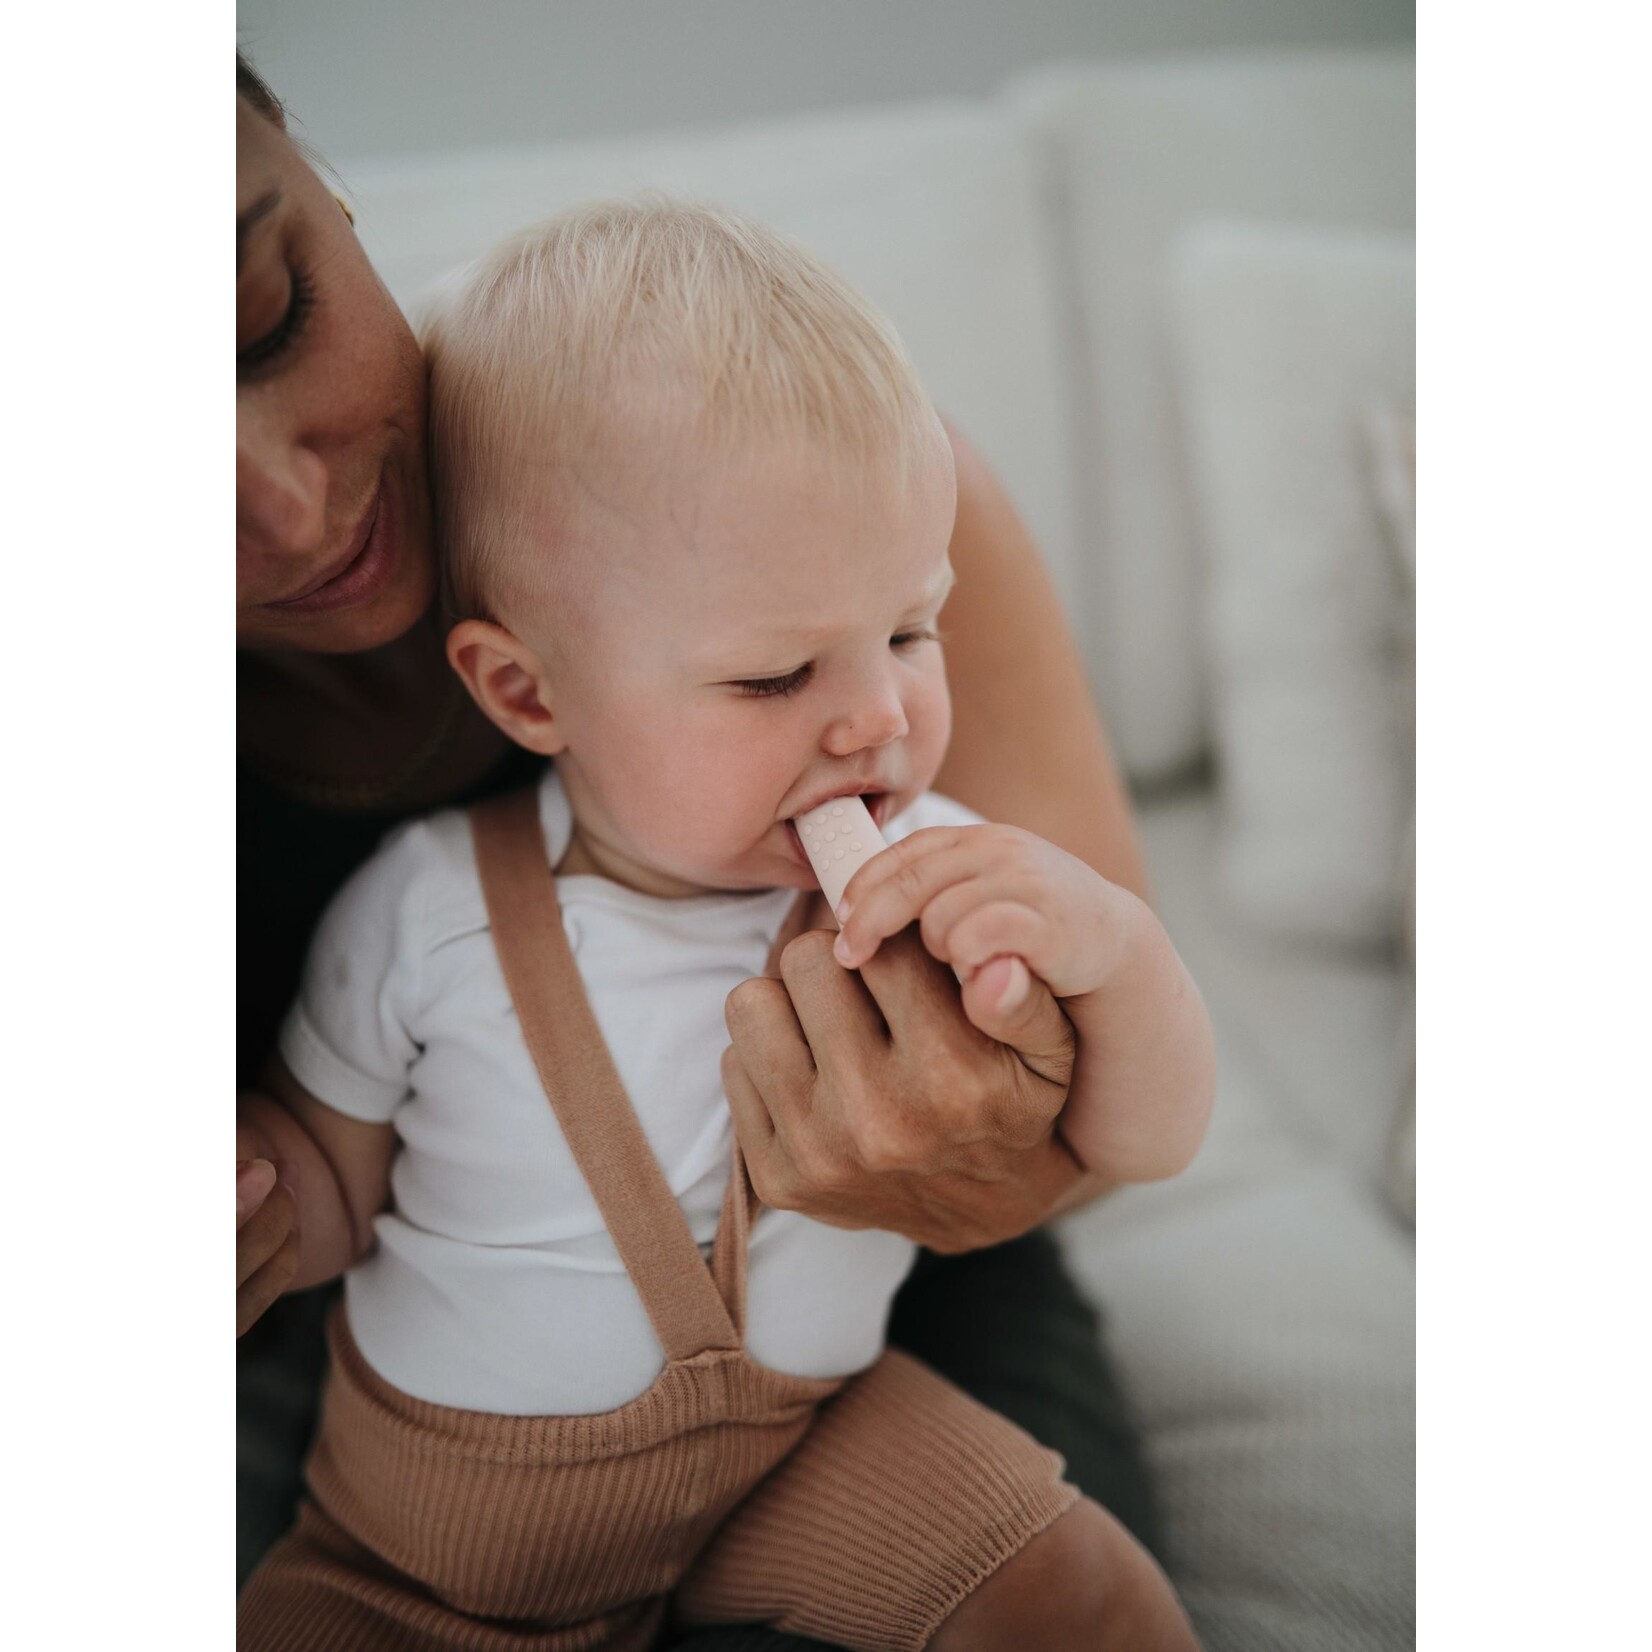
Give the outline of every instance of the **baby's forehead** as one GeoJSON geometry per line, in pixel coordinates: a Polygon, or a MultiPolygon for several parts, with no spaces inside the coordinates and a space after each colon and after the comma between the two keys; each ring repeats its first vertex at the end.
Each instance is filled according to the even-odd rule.
{"type": "Polygon", "coordinates": [[[550,425],[528,432],[500,475],[520,503],[509,512],[526,530],[506,536],[521,549],[518,573],[541,565],[531,582],[543,589],[546,564],[588,593],[633,605],[674,601],[696,610],[707,595],[726,603],[751,598],[782,609],[809,601],[832,564],[851,558],[869,578],[912,574],[914,554],[929,544],[925,576],[943,559],[955,491],[950,444],[937,420],[930,431],[869,436],[864,442],[826,441],[807,429],[729,432],[660,402],[614,406],[611,415],[593,422],[595,438],[569,443],[550,425]]]}
{"type": "Polygon", "coordinates": [[[603,632],[617,619],[632,636],[702,639],[717,649],[759,638],[778,648],[821,632],[884,624],[950,578],[951,472],[932,463],[903,468],[788,440],[733,448],[679,440],[661,451],[630,450],[624,460],[585,474],[566,493],[567,513],[560,524],[571,579],[600,611],[603,632]]]}

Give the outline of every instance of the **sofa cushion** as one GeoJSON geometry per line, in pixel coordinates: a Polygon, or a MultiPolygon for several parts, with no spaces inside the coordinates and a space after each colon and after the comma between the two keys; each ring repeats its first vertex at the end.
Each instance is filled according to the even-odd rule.
{"type": "Polygon", "coordinates": [[[1170,1571],[1210,1652],[1407,1652],[1414,1644],[1414,1248],[1379,1193],[1389,1113],[1407,1067],[1400,1039],[1406,986],[1393,963],[1258,938],[1213,901],[1215,804],[1205,789],[1157,799],[1141,811],[1142,834],[1161,914],[1212,1010],[1218,1061],[1217,1100],[1208,1137],[1192,1168],[1169,1183],[1122,1190],[1062,1221],[1060,1236],[1076,1275],[1107,1311],[1119,1371],[1135,1403],[1162,1502],[1170,1571]]]}
{"type": "Polygon", "coordinates": [[[1206,581],[1218,769],[1225,822],[1222,857],[1225,893],[1249,919],[1274,934],[1341,942],[1391,945],[1398,933],[1404,852],[1411,802],[1410,661],[1403,644],[1410,609],[1383,526],[1365,442],[1370,408],[1411,404],[1414,396],[1414,260],[1410,242],[1389,237],[1250,225],[1213,225],[1191,231],[1172,252],[1188,442],[1206,581]]]}
{"type": "MultiPolygon", "coordinates": [[[[1076,1276],[1107,1308],[1118,1367],[1136,1407],[1168,1534],[1167,1567],[1207,1647],[1235,1652],[1406,1652],[1414,1645],[1414,1275],[1410,1249],[1386,1215],[1361,1198],[1334,1164],[1304,1160],[1243,1181],[1126,1190],[1064,1220],[1060,1237],[1076,1276]]],[[[1223,1103],[1235,1088],[1229,1066],[1223,1103]]]]}
{"type": "MultiPolygon", "coordinates": [[[[1415,683],[1416,465],[1414,413],[1393,406],[1374,409],[1367,428],[1373,484],[1402,599],[1401,658],[1406,680],[1402,689],[1408,731],[1407,746],[1415,762],[1415,683]]],[[[1414,1227],[1416,1170],[1415,1063],[1413,1054],[1409,1067],[1410,1077],[1395,1116],[1385,1185],[1392,1205],[1414,1227]]],[[[1414,1007],[1416,959],[1416,837],[1414,769],[1411,790],[1412,805],[1406,835],[1400,894],[1400,955],[1409,999],[1414,1007]]],[[[1409,1056],[1415,1049],[1414,1013],[1408,1016],[1403,1039],[1409,1056]]]]}
{"type": "Polygon", "coordinates": [[[809,118],[722,131],[344,166],[368,253],[398,300],[415,315],[442,278],[505,235],[584,199],[657,188],[749,211],[799,236],[865,292],[894,321],[934,402],[978,443],[1023,511],[1069,604],[1076,601],[1069,426],[1049,233],[1035,147],[1017,122],[989,107],[934,104],[809,118]]]}
{"type": "Polygon", "coordinates": [[[1413,57],[1395,52],[1308,52],[1071,66],[1042,72],[1019,82],[1013,98],[1048,146],[1058,194],[1058,220],[1070,226],[1078,364],[1083,368],[1079,423],[1080,535],[1087,552],[1091,646],[1108,723],[1131,774],[1144,780],[1190,765],[1205,751],[1208,735],[1192,524],[1174,408],[1165,260],[1174,239],[1192,221],[1218,215],[1404,231],[1414,223],[1413,57]]]}

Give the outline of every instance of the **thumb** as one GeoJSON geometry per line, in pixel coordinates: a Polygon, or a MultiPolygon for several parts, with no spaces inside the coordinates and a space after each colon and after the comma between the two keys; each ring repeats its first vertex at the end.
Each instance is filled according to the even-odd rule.
{"type": "Polygon", "coordinates": [[[1013,1049],[1032,1072],[1065,1088],[1070,1081],[1075,1063],[1075,1041],[1072,1027],[1044,983],[1031,975],[1022,959],[1005,954],[987,961],[962,987],[962,1003],[967,1018],[983,1034],[1013,1049]]]}
{"type": "Polygon", "coordinates": [[[238,1159],[236,1185],[237,1226],[238,1230],[262,1204],[274,1187],[278,1178],[276,1166],[265,1158],[238,1159]]]}

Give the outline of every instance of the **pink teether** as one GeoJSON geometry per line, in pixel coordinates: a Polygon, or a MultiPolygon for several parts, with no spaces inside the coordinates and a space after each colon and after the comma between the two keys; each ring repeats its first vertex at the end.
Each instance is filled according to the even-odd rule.
{"type": "Polygon", "coordinates": [[[829,904],[835,910],[851,877],[867,861],[887,845],[861,798],[853,795],[833,799],[794,818],[792,822],[829,904]]]}
{"type": "MultiPolygon", "coordinates": [[[[795,817],[792,821],[826,898],[835,912],[846,887],[858,868],[887,846],[872,817],[859,796],[843,796],[795,817]]],[[[1007,967],[1003,974],[996,1009],[1001,1013],[1009,1013],[1023,1002],[1031,985],[1025,961],[1013,955],[1001,955],[1007,967]]],[[[954,972],[962,982],[963,974],[954,966],[954,972]]],[[[983,968],[1001,960],[992,959],[983,968]]]]}

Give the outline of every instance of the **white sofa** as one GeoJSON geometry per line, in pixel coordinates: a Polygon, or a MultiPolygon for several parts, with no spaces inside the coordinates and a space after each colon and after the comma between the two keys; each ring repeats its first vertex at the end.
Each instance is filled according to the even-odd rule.
{"type": "Polygon", "coordinates": [[[753,128],[523,152],[476,152],[340,167],[370,253],[396,296],[415,314],[437,282],[504,233],[582,197],[658,186],[767,215],[817,246],[893,316],[936,399],[991,457],[1034,528],[1064,595],[1138,798],[1158,904],[1211,1004],[1222,1063],[1217,1116],[1201,1159],[1176,1183],[1123,1193],[1069,1219],[1061,1230],[1074,1266],[1104,1307],[1161,1484],[1174,1575],[1212,1652],[1395,1649],[1413,1643],[1413,1256],[1411,1235],[1382,1194],[1390,1127],[1409,1075],[1409,984],[1389,935],[1400,912],[1396,850],[1409,760],[1394,699],[1406,677],[1388,635],[1357,451],[1362,413],[1410,398],[1409,269],[1413,168],[1411,58],[1362,52],[1068,65],[1016,81],[990,100],[870,110],[753,128]]]}

